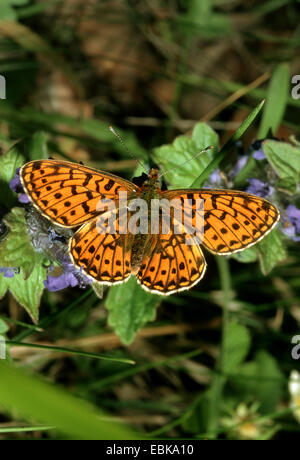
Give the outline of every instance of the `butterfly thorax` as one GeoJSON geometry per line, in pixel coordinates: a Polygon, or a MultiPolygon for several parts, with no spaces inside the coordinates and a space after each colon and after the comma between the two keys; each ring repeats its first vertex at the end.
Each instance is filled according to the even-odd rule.
{"type": "Polygon", "coordinates": [[[155,197],[159,194],[157,193],[160,189],[160,186],[158,176],[159,171],[157,169],[151,168],[147,178],[143,183],[141,187],[141,196],[142,198],[147,200],[147,198],[150,199],[155,197]]]}
{"type": "MultiPolygon", "coordinates": [[[[136,273],[141,265],[144,256],[150,252],[152,247],[154,243],[154,239],[149,232],[149,234],[136,233],[133,239],[131,259],[132,269],[132,273],[136,273]]],[[[148,203],[148,213],[147,217],[149,226],[150,229],[150,224],[151,218],[150,211],[151,207],[150,204],[151,200],[159,197],[160,186],[158,176],[159,171],[157,169],[151,168],[147,178],[144,182],[141,187],[141,192],[139,196],[148,203]]]]}

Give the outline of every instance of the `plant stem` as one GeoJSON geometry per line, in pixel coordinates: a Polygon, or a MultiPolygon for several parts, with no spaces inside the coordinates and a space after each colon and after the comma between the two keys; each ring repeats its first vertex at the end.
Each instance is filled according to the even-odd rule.
{"type": "Polygon", "coordinates": [[[212,383],[210,391],[210,406],[209,410],[208,433],[214,434],[218,429],[221,402],[223,390],[227,380],[227,378],[224,372],[224,364],[225,340],[229,316],[229,312],[228,308],[230,299],[231,281],[229,265],[227,258],[219,256],[215,258],[217,262],[223,296],[223,316],[222,327],[221,350],[217,364],[217,368],[212,383]]]}

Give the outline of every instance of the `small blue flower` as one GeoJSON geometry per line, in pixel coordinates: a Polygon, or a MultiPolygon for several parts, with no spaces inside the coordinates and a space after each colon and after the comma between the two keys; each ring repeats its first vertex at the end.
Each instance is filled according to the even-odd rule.
{"type": "Polygon", "coordinates": [[[261,161],[261,160],[265,160],[266,158],[266,156],[262,147],[258,150],[254,151],[253,155],[252,155],[254,159],[261,161]]]}
{"type": "Polygon", "coordinates": [[[46,288],[47,289],[52,292],[58,291],[64,289],[68,287],[73,287],[78,286],[79,282],[75,275],[71,272],[66,272],[61,275],[57,277],[52,276],[48,275],[46,281],[45,279],[44,284],[46,288]]]}
{"type": "Polygon", "coordinates": [[[17,269],[12,267],[1,267],[0,270],[0,274],[3,274],[5,278],[13,278],[16,273],[17,273],[17,269]]]}
{"type": "Polygon", "coordinates": [[[19,174],[20,168],[17,168],[15,174],[15,175],[10,181],[9,185],[11,189],[12,190],[17,193],[19,194],[18,197],[20,203],[24,204],[28,204],[30,201],[28,196],[24,192],[21,182],[19,174]]]}
{"type": "Polygon", "coordinates": [[[209,179],[212,184],[221,182],[222,178],[221,179],[220,171],[219,169],[215,169],[211,174],[209,179]]]}
{"type": "Polygon", "coordinates": [[[271,196],[274,191],[274,187],[273,187],[267,183],[255,178],[251,178],[247,180],[249,181],[250,185],[246,190],[247,193],[251,193],[258,196],[262,197],[271,196]]]}
{"type": "Polygon", "coordinates": [[[266,159],[266,156],[264,152],[263,147],[262,140],[256,140],[250,145],[248,153],[249,156],[252,153],[253,158],[260,161],[266,159]]]}
{"type": "Polygon", "coordinates": [[[237,175],[243,168],[246,164],[248,160],[248,155],[244,155],[239,158],[230,175],[231,180],[232,179],[236,177],[237,175]]]}
{"type": "Polygon", "coordinates": [[[46,289],[53,292],[58,291],[64,289],[68,287],[74,287],[85,288],[92,283],[92,280],[82,273],[82,270],[75,267],[67,253],[59,249],[56,254],[57,260],[62,268],[63,269],[63,273],[57,277],[49,275],[48,272],[47,278],[44,282],[46,289]]]}
{"type": "Polygon", "coordinates": [[[282,228],[282,232],[289,238],[296,242],[300,242],[300,209],[299,209],[294,205],[289,205],[286,210],[286,218],[284,219],[284,223],[282,228]]]}
{"type": "Polygon", "coordinates": [[[18,196],[18,198],[19,202],[23,204],[27,204],[30,203],[30,200],[27,194],[23,193],[20,193],[18,196]]]}
{"type": "Polygon", "coordinates": [[[222,188],[223,180],[220,169],[216,168],[210,175],[209,178],[205,184],[205,187],[210,188],[222,188]]]}
{"type": "Polygon", "coordinates": [[[19,193],[23,191],[22,185],[21,183],[19,174],[20,168],[17,168],[15,174],[15,175],[10,181],[9,185],[10,187],[14,192],[19,193]]]}

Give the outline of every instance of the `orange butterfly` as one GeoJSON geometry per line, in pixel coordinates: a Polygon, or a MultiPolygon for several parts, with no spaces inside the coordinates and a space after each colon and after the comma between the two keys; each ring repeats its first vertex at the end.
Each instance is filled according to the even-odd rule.
{"type": "MultiPolygon", "coordinates": [[[[264,199],[244,192],[228,190],[189,189],[162,191],[159,185],[158,171],[152,168],[148,177],[140,187],[115,175],[78,164],[57,160],[37,160],[25,164],[20,171],[22,184],[32,203],[42,214],[57,225],[73,228],[79,227],[70,240],[69,251],[73,263],[92,279],[104,284],[112,285],[124,282],[133,274],[143,288],[153,293],[167,295],[190,288],[201,280],[206,270],[206,263],[199,242],[189,229],[197,222],[196,217],[202,214],[202,245],[211,252],[220,255],[227,255],[247,248],[263,238],[275,225],[279,218],[279,212],[271,203],[264,199]],[[171,218],[173,224],[167,232],[163,233],[160,226],[157,233],[131,233],[121,228],[121,214],[124,210],[131,217],[130,201],[140,197],[149,204],[151,200],[164,198],[169,201],[176,199],[180,203],[189,203],[184,211],[188,224],[177,225],[174,209],[171,218]],[[110,217],[115,219],[115,231],[99,232],[98,224],[99,216],[106,219],[106,228],[110,217]],[[99,210],[99,203],[105,204],[109,199],[117,206],[112,210],[99,210]],[[118,202],[121,192],[127,192],[128,199],[123,208],[118,207],[118,202]],[[200,200],[203,204],[201,213],[195,204],[200,200]],[[181,232],[175,232],[176,226],[181,228],[181,232]]],[[[147,211],[143,218],[149,221],[151,217],[151,211],[147,211]]]]}

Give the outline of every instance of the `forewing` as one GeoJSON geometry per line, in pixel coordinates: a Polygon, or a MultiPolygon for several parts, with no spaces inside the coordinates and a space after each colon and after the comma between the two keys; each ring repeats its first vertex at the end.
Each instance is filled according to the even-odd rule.
{"type": "Polygon", "coordinates": [[[188,200],[191,204],[186,208],[186,213],[191,216],[189,222],[201,235],[202,244],[210,251],[217,254],[230,254],[247,248],[257,242],[270,232],[278,221],[280,216],[276,207],[268,201],[260,197],[243,192],[228,190],[172,190],[163,193],[163,197],[170,199],[178,198],[182,200],[188,200]],[[196,221],[196,215],[202,214],[201,224],[201,228],[197,228],[196,221]],[[197,207],[198,200],[203,200],[201,210],[197,207]]]}
{"type": "Polygon", "coordinates": [[[121,190],[130,195],[134,194],[139,188],[130,182],[111,174],[94,169],[78,164],[56,160],[38,160],[27,163],[21,168],[20,175],[23,186],[31,201],[39,210],[44,215],[57,224],[66,227],[76,227],[89,220],[100,213],[99,209],[104,209],[105,204],[110,200],[117,202],[121,190]]]}

